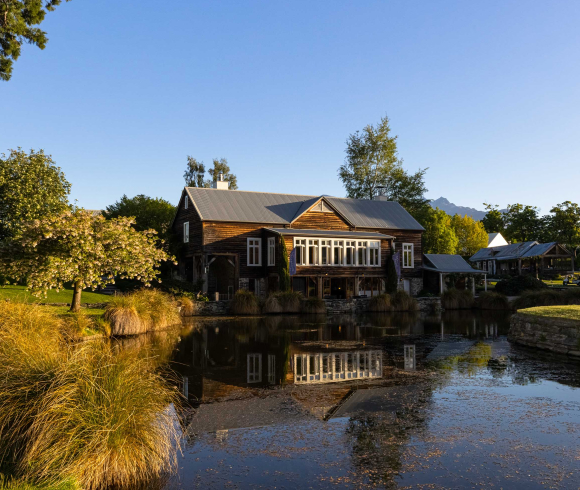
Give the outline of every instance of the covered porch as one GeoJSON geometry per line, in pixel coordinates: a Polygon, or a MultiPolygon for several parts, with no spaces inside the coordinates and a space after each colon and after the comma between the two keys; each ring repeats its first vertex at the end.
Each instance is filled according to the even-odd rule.
{"type": "Polygon", "coordinates": [[[487,289],[487,271],[480,270],[472,268],[460,255],[434,254],[424,254],[423,268],[424,272],[424,287],[430,292],[434,294],[441,294],[448,288],[447,284],[451,278],[452,286],[461,289],[471,289],[474,295],[476,279],[483,276],[485,292],[487,289]]]}

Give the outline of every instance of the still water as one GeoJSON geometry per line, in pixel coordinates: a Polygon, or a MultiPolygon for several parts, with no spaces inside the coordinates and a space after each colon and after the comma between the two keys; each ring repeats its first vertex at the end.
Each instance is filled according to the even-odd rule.
{"type": "Polygon", "coordinates": [[[184,423],[184,444],[177,474],[167,482],[165,489],[214,488],[354,488],[368,487],[414,489],[494,488],[531,490],[537,488],[580,489],[580,366],[560,357],[550,356],[509,344],[506,337],[510,319],[504,314],[475,314],[471,312],[448,312],[437,318],[390,314],[375,316],[320,318],[278,316],[262,318],[188,319],[167,356],[190,406],[184,423]]]}

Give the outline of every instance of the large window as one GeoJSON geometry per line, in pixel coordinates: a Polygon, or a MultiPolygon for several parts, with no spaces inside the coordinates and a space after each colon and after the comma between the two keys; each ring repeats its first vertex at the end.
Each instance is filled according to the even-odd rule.
{"type": "Polygon", "coordinates": [[[319,263],[318,252],[319,254],[319,240],[317,239],[311,239],[309,240],[308,251],[308,264],[311,265],[318,265],[319,263]]]}
{"type": "Polygon", "coordinates": [[[248,254],[247,265],[250,266],[261,266],[261,238],[248,238],[247,245],[247,256],[248,254]]]}
{"type": "Polygon", "coordinates": [[[296,264],[299,265],[305,265],[306,263],[306,239],[295,239],[295,244],[294,244],[296,252],[296,264]]]}
{"type": "Polygon", "coordinates": [[[274,266],[275,264],[275,239],[274,237],[270,237],[269,239],[268,237],[268,266],[274,266]]]}
{"type": "Polygon", "coordinates": [[[413,268],[414,266],[414,255],[413,244],[405,243],[404,242],[402,246],[403,248],[403,268],[413,268]]]}
{"type": "Polygon", "coordinates": [[[247,383],[258,383],[262,381],[262,354],[253,353],[251,354],[247,354],[247,383]]]}
{"type": "Polygon", "coordinates": [[[188,243],[189,241],[189,222],[184,222],[183,227],[183,239],[184,243],[188,243]]]}
{"type": "Polygon", "coordinates": [[[331,247],[332,241],[330,240],[321,240],[320,243],[321,243],[320,254],[320,265],[328,265],[332,264],[331,251],[331,247]]]}
{"type": "Polygon", "coordinates": [[[376,241],[372,241],[370,242],[369,243],[369,265],[372,266],[380,266],[380,242],[376,241]]]}
{"type": "Polygon", "coordinates": [[[362,266],[366,266],[367,264],[367,242],[365,241],[359,241],[357,244],[357,265],[362,266]]]}
{"type": "Polygon", "coordinates": [[[336,265],[344,265],[344,243],[341,239],[340,241],[336,240],[334,241],[333,256],[333,264],[336,265]]]}
{"type": "Polygon", "coordinates": [[[346,266],[350,266],[355,265],[355,252],[356,246],[355,248],[356,242],[354,241],[346,241],[345,244],[345,264],[346,266]]]}

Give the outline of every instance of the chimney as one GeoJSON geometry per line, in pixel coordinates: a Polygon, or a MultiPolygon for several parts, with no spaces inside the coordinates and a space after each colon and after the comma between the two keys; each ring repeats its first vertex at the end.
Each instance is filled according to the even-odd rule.
{"type": "Polygon", "coordinates": [[[212,187],[213,189],[224,190],[228,190],[229,188],[229,182],[225,181],[224,182],[224,177],[223,172],[219,172],[217,179],[212,182],[212,187]]]}

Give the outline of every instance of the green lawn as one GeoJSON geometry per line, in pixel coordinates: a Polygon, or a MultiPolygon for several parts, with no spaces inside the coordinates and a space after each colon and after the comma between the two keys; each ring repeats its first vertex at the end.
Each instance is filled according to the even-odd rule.
{"type": "MultiPolygon", "coordinates": [[[[47,297],[42,296],[38,298],[32,295],[24,286],[9,285],[7,286],[0,286],[0,299],[6,299],[19,300],[34,303],[34,302],[49,303],[71,303],[73,294],[73,290],[69,288],[64,289],[58,292],[52,290],[47,293],[47,297]]],[[[83,291],[81,298],[81,303],[104,303],[110,301],[111,296],[89,291],[83,291]]]]}
{"type": "Polygon", "coordinates": [[[549,306],[535,307],[519,310],[518,313],[522,313],[530,315],[548,317],[576,320],[580,321],[580,305],[569,305],[567,306],[549,306]]]}

